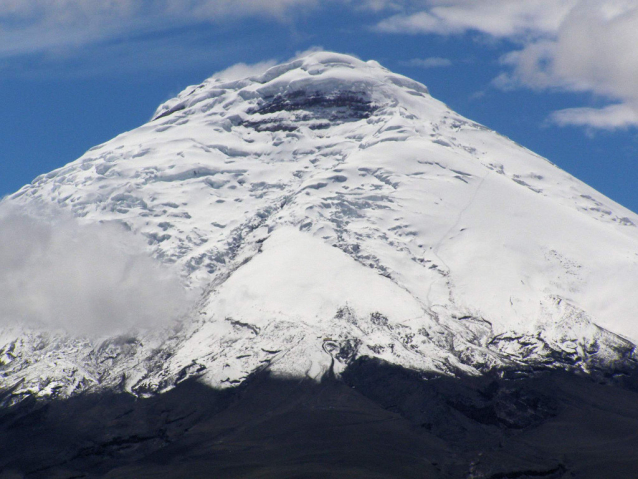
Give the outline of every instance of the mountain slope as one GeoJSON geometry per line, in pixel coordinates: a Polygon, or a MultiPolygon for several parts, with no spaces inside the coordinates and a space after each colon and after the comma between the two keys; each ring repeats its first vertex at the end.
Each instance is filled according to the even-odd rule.
{"type": "Polygon", "coordinates": [[[264,368],[281,376],[320,378],[327,373],[338,376],[359,357],[373,357],[413,370],[446,375],[475,375],[498,369],[563,368],[614,375],[635,367],[638,336],[636,281],[638,277],[638,217],[545,160],[505,138],[453,112],[430,96],[426,88],[375,63],[323,51],[273,68],[259,76],[233,81],[210,79],[161,106],[149,123],[96,147],[71,164],[35,179],[5,202],[32,208],[55,206],[70,211],[84,223],[116,222],[147,239],[151,255],[179,269],[187,286],[205,291],[189,315],[172,327],[146,332],[130,332],[114,338],[79,338],[59,333],[7,328],[2,332],[3,388],[14,388],[4,402],[15,403],[27,397],[65,397],[89,390],[123,390],[142,397],[170,389],[193,376],[214,387],[234,386],[264,368]]]}

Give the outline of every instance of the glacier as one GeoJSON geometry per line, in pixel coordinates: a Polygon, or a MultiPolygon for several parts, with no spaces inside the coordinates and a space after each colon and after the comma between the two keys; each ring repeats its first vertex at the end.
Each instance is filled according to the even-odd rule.
{"type": "Polygon", "coordinates": [[[1,402],[8,407],[32,396],[44,400],[70,397],[90,391],[121,391],[143,398],[169,391],[193,377],[214,388],[235,387],[262,370],[279,377],[319,380],[327,374],[339,376],[355,361],[368,357],[427,374],[480,376],[493,371],[567,370],[614,377],[635,369],[637,357],[638,216],[522,146],[454,112],[430,95],[426,86],[389,71],[376,62],[330,52],[316,52],[248,78],[228,82],[213,77],[161,105],[148,123],[95,147],[74,162],[40,177],[3,201],[4,205],[31,210],[61,209],[73,215],[83,226],[102,223],[122,225],[129,235],[144,238],[150,255],[178,272],[186,288],[200,293],[187,313],[168,326],[123,330],[115,335],[97,337],[58,330],[40,330],[17,324],[0,329],[0,388],[9,392],[1,402]]]}

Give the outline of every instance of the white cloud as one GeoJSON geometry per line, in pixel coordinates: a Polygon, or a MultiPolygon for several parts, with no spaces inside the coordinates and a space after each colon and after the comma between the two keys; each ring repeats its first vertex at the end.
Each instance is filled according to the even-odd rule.
{"type": "Polygon", "coordinates": [[[608,98],[613,104],[600,110],[586,108],[557,113],[551,117],[560,125],[582,125],[594,128],[622,128],[633,125],[638,127],[638,91],[636,84],[638,71],[638,2],[630,0],[426,0],[426,5],[415,11],[418,1],[404,4],[404,12],[381,21],[377,26],[378,31],[396,33],[426,33],[448,35],[476,32],[495,38],[506,38],[521,45],[520,49],[505,56],[501,62],[509,69],[495,80],[494,85],[503,88],[561,89],[569,91],[588,92],[608,98]]]}
{"type": "Polygon", "coordinates": [[[447,67],[452,65],[452,61],[448,59],[439,57],[430,57],[422,59],[417,58],[409,60],[410,61],[401,62],[402,65],[408,66],[424,68],[434,68],[447,67]]]}
{"type": "Polygon", "coordinates": [[[238,63],[212,75],[213,78],[217,78],[226,81],[231,81],[260,75],[266,72],[270,68],[277,64],[277,60],[268,60],[254,64],[238,63]]]}
{"type": "Polygon", "coordinates": [[[313,53],[325,51],[323,47],[319,45],[315,45],[308,48],[302,51],[296,51],[295,54],[289,61],[291,61],[305,57],[313,53]]]}
{"type": "Polygon", "coordinates": [[[113,334],[127,331],[133,327],[150,328],[164,325],[185,311],[193,297],[183,287],[176,273],[161,265],[144,253],[143,242],[119,225],[109,224],[82,226],[74,219],[59,215],[36,216],[4,205],[0,213],[0,324],[20,323],[35,326],[65,329],[73,334],[113,334]]]}
{"type": "Polygon", "coordinates": [[[638,91],[636,85],[638,71],[638,4],[618,0],[613,2],[603,1],[598,2],[582,1],[561,24],[553,39],[528,44],[520,51],[511,56],[507,62],[513,67],[509,77],[510,83],[534,88],[558,88],[566,90],[589,92],[611,99],[615,104],[599,110],[584,108],[558,113],[552,117],[560,125],[585,125],[594,128],[612,129],[638,125],[638,91]]]}
{"type": "MultiPolygon", "coordinates": [[[[429,6],[424,10],[411,13],[400,13],[380,22],[377,27],[380,31],[396,33],[419,33],[458,34],[472,30],[498,37],[518,37],[525,34],[550,33],[556,30],[565,17],[579,0],[430,0],[426,2],[429,6]]],[[[420,2],[411,2],[413,8],[420,2]]]]}
{"type": "Polygon", "coordinates": [[[592,108],[575,108],[560,110],[553,113],[549,119],[560,126],[583,126],[593,128],[609,130],[627,128],[631,126],[638,125],[638,115],[637,110],[627,105],[619,104],[621,105],[611,105],[600,109],[592,108]]]}
{"type": "Polygon", "coordinates": [[[462,33],[463,30],[450,25],[428,12],[418,12],[410,15],[398,14],[393,16],[380,22],[376,27],[378,31],[388,33],[405,33],[414,34],[425,33],[448,34],[453,34],[462,33]]]}
{"type": "MultiPolygon", "coordinates": [[[[261,75],[274,66],[278,64],[278,61],[274,59],[271,59],[253,64],[247,64],[242,62],[232,65],[221,71],[214,73],[211,77],[226,81],[230,81],[252,77],[261,75]]],[[[313,46],[303,51],[299,51],[291,58],[287,61],[293,61],[297,59],[302,58],[312,53],[316,52],[323,51],[323,47],[319,46],[313,46]]]]}

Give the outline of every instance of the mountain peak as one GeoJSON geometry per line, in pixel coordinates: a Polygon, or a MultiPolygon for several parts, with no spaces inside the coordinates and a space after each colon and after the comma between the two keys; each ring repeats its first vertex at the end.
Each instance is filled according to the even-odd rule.
{"type": "Polygon", "coordinates": [[[137,395],[169,389],[186,377],[196,376],[215,386],[235,385],[263,367],[284,375],[320,377],[329,370],[336,375],[360,356],[374,357],[412,369],[440,374],[478,374],[500,368],[547,367],[595,371],[634,365],[638,301],[633,288],[638,274],[638,217],[540,157],[492,131],[457,114],[431,96],[423,85],[390,72],[377,64],[334,53],[320,52],[271,68],[261,75],[230,81],[212,78],[162,105],[152,121],[92,149],[76,161],[34,180],[7,201],[25,205],[50,205],[67,210],[86,223],[113,222],[125,225],[130,234],[146,238],[149,254],[180,271],[186,286],[206,292],[176,331],[160,331],[127,343],[109,340],[109,356],[93,342],[48,341],[42,350],[37,333],[15,333],[11,366],[4,371],[6,381],[26,380],[21,391],[37,390],[42,375],[64,385],[44,391],[120,386],[137,395]],[[71,384],[40,360],[53,351],[66,351],[82,381],[71,384]]]}
{"type": "Polygon", "coordinates": [[[160,106],[152,118],[158,119],[214,98],[237,95],[245,100],[251,100],[259,105],[274,100],[295,99],[295,104],[306,98],[310,101],[321,99],[330,100],[348,97],[354,97],[381,105],[399,101],[406,95],[422,96],[429,95],[427,87],[406,77],[390,72],[375,61],[364,62],[352,56],[324,51],[313,53],[286,63],[271,67],[264,73],[230,81],[213,76],[200,85],[187,88],[175,98],[160,106]]]}

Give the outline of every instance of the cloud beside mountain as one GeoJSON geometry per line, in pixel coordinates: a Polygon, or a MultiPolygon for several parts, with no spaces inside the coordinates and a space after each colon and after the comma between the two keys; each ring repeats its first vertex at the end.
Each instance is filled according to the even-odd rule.
{"type": "Polygon", "coordinates": [[[183,287],[176,273],[160,264],[144,253],[141,240],[118,224],[80,225],[75,219],[59,214],[42,218],[5,205],[0,214],[0,324],[7,325],[17,323],[46,328],[62,328],[73,334],[88,335],[112,334],[134,328],[152,328],[165,325],[187,309],[191,295],[183,287]]]}
{"type": "Polygon", "coordinates": [[[638,41],[638,4],[627,0],[525,0],[486,0],[480,1],[458,0],[430,0],[427,7],[411,13],[409,8],[378,23],[377,30],[384,33],[455,35],[477,33],[499,40],[504,39],[521,46],[501,59],[505,70],[493,83],[502,88],[529,88],[537,90],[555,89],[578,92],[588,92],[607,98],[611,104],[601,108],[578,108],[557,112],[550,118],[562,126],[571,125],[605,129],[612,129],[638,125],[638,94],[635,88],[635,81],[638,76],[638,57],[635,53],[635,46],[638,41]]]}

